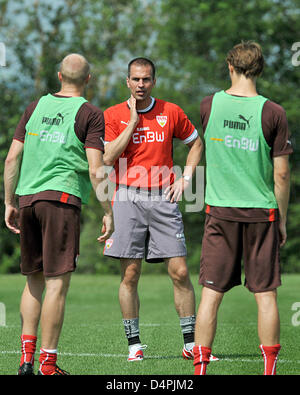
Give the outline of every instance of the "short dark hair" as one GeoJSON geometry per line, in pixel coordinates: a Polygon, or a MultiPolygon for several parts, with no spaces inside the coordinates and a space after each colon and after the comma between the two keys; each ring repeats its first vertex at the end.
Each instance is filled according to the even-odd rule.
{"type": "Polygon", "coordinates": [[[152,70],[152,76],[153,80],[155,77],[155,73],[156,71],[154,63],[149,59],[143,57],[139,57],[131,60],[128,65],[128,77],[130,77],[130,70],[132,65],[135,64],[143,66],[150,66],[152,70]]]}
{"type": "Polygon", "coordinates": [[[227,62],[234,67],[235,71],[239,74],[243,74],[246,78],[250,78],[257,77],[262,73],[264,65],[264,59],[261,48],[259,44],[253,41],[242,41],[241,43],[234,46],[228,53],[226,59],[227,62]]]}

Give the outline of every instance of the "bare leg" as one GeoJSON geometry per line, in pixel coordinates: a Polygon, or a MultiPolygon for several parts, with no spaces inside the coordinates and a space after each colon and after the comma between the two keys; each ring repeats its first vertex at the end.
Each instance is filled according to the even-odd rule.
{"type": "Polygon", "coordinates": [[[280,331],[280,322],[278,309],[277,302],[277,290],[273,290],[268,292],[256,293],[255,296],[258,308],[258,335],[261,343],[265,346],[272,346],[279,343],[280,331]]]}
{"type": "Polygon", "coordinates": [[[180,318],[181,317],[186,317],[195,315],[195,298],[194,289],[190,279],[187,266],[185,257],[173,257],[165,260],[167,267],[169,275],[172,280],[174,288],[174,298],[175,308],[180,318]]]}
{"type": "Polygon", "coordinates": [[[41,314],[41,318],[42,340],[41,347],[45,349],[56,349],[61,331],[63,323],[66,297],[70,282],[71,273],[67,273],[60,276],[54,277],[46,277],[46,291],[41,314]]]}
{"type": "Polygon", "coordinates": [[[42,301],[42,296],[45,286],[45,282],[43,272],[39,272],[27,276],[27,280],[22,296],[20,306],[20,310],[22,325],[22,334],[37,336],[37,332],[40,318],[42,301]]]}
{"type": "Polygon", "coordinates": [[[140,305],[138,293],[138,282],[140,277],[141,269],[141,259],[121,259],[121,281],[119,291],[119,300],[123,319],[131,319],[139,317],[139,307],[140,305]]]}
{"type": "Polygon", "coordinates": [[[224,293],[218,292],[204,286],[202,290],[201,300],[198,311],[196,320],[195,333],[195,345],[201,345],[205,347],[212,348],[213,341],[215,336],[217,324],[217,313],[222,300],[224,293]]]}

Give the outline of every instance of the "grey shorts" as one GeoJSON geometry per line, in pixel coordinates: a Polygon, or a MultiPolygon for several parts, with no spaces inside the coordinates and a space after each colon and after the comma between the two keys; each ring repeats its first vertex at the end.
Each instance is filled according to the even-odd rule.
{"type": "Polygon", "coordinates": [[[161,191],[136,190],[135,188],[128,188],[120,185],[114,196],[113,207],[115,226],[115,230],[110,239],[107,239],[104,250],[104,255],[116,258],[125,258],[144,259],[148,262],[152,263],[161,262],[166,258],[181,256],[186,256],[186,248],[182,216],[179,210],[177,203],[172,203],[166,199],[161,191]]]}

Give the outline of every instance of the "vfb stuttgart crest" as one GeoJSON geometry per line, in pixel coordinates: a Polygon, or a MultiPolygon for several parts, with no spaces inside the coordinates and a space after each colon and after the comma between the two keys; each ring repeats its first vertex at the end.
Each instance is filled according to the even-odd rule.
{"type": "Polygon", "coordinates": [[[108,249],[112,246],[113,242],[113,239],[107,239],[105,243],[106,250],[107,249],[108,249]]]}
{"type": "Polygon", "coordinates": [[[156,119],[158,123],[161,127],[164,127],[166,125],[167,121],[167,116],[159,115],[161,116],[156,116],[156,119]]]}

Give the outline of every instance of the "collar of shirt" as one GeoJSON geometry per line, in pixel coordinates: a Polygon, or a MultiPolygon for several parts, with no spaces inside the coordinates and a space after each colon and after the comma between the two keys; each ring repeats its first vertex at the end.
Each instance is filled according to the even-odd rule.
{"type": "MultiPolygon", "coordinates": [[[[136,111],[139,113],[144,113],[150,111],[153,107],[155,103],[155,99],[151,96],[151,103],[144,109],[136,111]]],[[[127,102],[129,109],[130,107],[129,100],[128,98],[127,102]]]]}

